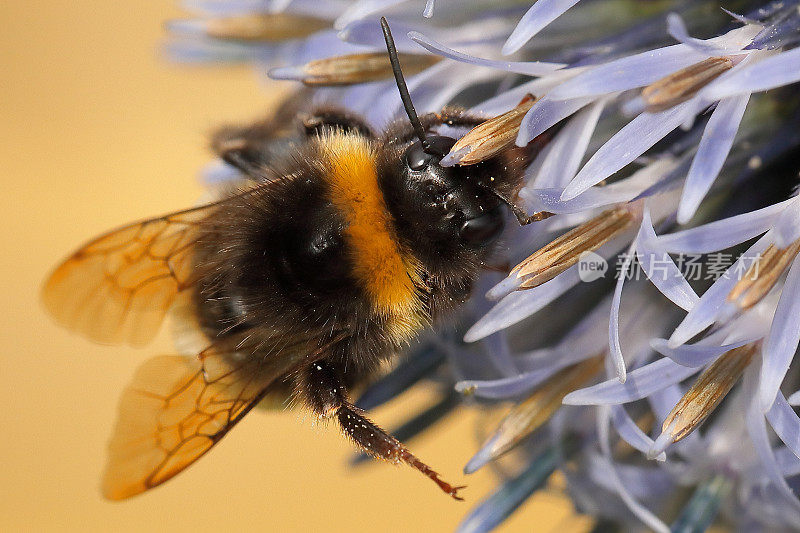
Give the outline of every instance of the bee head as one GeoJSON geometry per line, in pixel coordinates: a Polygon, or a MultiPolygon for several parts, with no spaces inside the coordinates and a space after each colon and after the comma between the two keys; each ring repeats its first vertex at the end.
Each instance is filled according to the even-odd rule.
{"type": "Polygon", "coordinates": [[[492,173],[491,162],[466,169],[444,168],[439,163],[454,145],[456,140],[446,136],[426,134],[414,108],[400,65],[392,35],[386,19],[382,16],[381,25],[398,90],[410,123],[418,140],[407,147],[402,158],[408,190],[420,192],[423,198],[417,197],[416,201],[437,211],[439,216],[432,219],[441,221],[443,233],[449,238],[456,236],[463,244],[473,247],[483,247],[496,239],[503,227],[503,217],[499,210],[499,200],[488,192],[491,188],[492,173]]]}

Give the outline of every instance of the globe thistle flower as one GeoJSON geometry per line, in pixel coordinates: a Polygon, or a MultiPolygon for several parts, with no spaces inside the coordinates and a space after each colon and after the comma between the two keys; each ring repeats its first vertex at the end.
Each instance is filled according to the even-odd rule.
{"type": "MultiPolygon", "coordinates": [[[[378,129],[402,112],[377,21],[384,14],[392,25],[414,103],[424,113],[455,102],[487,117],[478,128],[446,132],[459,140],[441,164],[469,166],[508,148],[540,143],[518,196],[519,207],[536,222],[507,230],[503,259],[512,267],[505,277],[487,272],[458,322],[425,337],[398,366],[367,388],[358,403],[365,409],[387,402],[424,379],[439,384],[440,399],[402,423],[396,433],[405,440],[425,431],[464,401],[492,412],[504,405],[505,415],[464,467],[468,473],[511,456],[525,464],[465,517],[461,531],[489,531],[560,470],[577,509],[592,515],[606,528],[701,531],[716,521],[745,531],[800,528],[800,502],[795,491],[800,473],[800,376],[792,365],[800,338],[800,201],[794,193],[800,169],[800,21],[797,1],[734,1],[724,12],[713,2],[653,2],[556,0],[446,3],[400,1],[196,0],[185,4],[199,16],[170,24],[169,51],[180,60],[251,61],[260,73],[313,88],[310,98],[358,112],[378,129]]],[[[210,182],[237,179],[234,170],[218,161],[206,172],[210,182]]]]}

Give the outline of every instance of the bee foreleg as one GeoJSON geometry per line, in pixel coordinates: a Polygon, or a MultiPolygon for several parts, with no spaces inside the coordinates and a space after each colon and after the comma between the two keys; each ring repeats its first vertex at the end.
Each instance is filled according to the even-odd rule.
{"type": "Polygon", "coordinates": [[[453,486],[441,479],[438,473],[417,458],[399,441],[366,417],[366,413],[348,401],[346,391],[335,369],[329,364],[323,361],[313,364],[308,371],[304,387],[307,400],[320,417],[336,419],[345,435],[364,452],[374,457],[397,464],[402,461],[421,472],[437,484],[441,490],[458,500],[463,500],[457,492],[465,486],[453,486]]]}

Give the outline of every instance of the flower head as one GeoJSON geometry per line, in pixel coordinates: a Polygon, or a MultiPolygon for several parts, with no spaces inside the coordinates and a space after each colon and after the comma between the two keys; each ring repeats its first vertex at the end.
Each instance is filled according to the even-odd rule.
{"type": "MultiPolygon", "coordinates": [[[[507,232],[504,256],[513,267],[505,278],[487,272],[457,325],[439,329],[395,369],[366,390],[359,404],[367,409],[389,400],[425,378],[441,384],[441,398],[401,426],[398,436],[410,437],[428,428],[458,405],[453,390],[488,410],[509,402],[505,415],[465,467],[468,473],[511,453],[528,462],[464,519],[463,531],[486,531],[500,523],[559,468],[565,473],[568,492],[580,510],[621,525],[644,524],[655,531],[700,530],[719,519],[741,528],[800,528],[800,503],[793,488],[800,471],[800,419],[792,406],[800,402],[800,375],[792,365],[800,338],[800,200],[791,192],[800,179],[800,17],[797,2],[740,1],[744,16],[718,11],[714,2],[664,3],[558,0],[448,3],[362,0],[356,1],[191,1],[199,17],[171,24],[173,53],[183,59],[252,61],[264,74],[317,87],[314,98],[362,114],[373,127],[381,127],[403,111],[385,59],[378,17],[385,14],[393,27],[414,103],[420,111],[435,111],[455,102],[488,119],[471,131],[450,131],[459,139],[442,164],[469,166],[512,146],[547,139],[528,168],[516,203],[542,220],[507,232]],[[682,502],[678,487],[693,495],[682,502]]],[[[218,162],[212,177],[225,180],[235,174],[218,162]]]]}

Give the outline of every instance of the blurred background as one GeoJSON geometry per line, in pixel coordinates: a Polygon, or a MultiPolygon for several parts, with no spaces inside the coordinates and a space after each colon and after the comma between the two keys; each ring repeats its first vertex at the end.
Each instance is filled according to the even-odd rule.
{"type": "MultiPolygon", "coordinates": [[[[182,15],[170,1],[116,2],[82,0],[70,2],[0,2],[0,68],[0,159],[2,163],[4,252],[0,257],[5,309],[0,319],[6,354],[0,359],[0,383],[6,399],[0,420],[7,431],[0,441],[0,530],[170,530],[205,531],[227,528],[240,530],[409,531],[449,531],[497,482],[489,468],[466,478],[460,471],[477,446],[478,413],[463,407],[410,447],[452,482],[468,484],[466,505],[452,501],[412,469],[372,463],[353,470],[346,465],[353,450],[333,427],[317,427],[301,412],[254,412],[199,463],[159,489],[120,504],[101,499],[98,484],[118,397],[137,365],[151,355],[172,351],[168,333],[145,350],[97,346],[55,327],[39,305],[39,285],[53,266],[86,239],[122,223],[191,206],[202,193],[196,173],[211,158],[206,150],[207,133],[220,123],[246,120],[268,111],[280,89],[266,85],[250,68],[204,68],[170,64],[159,52],[165,20],[182,15]]],[[[576,531],[586,529],[586,520],[575,516],[557,492],[545,492],[532,499],[503,527],[503,531],[576,531]]],[[[423,402],[429,391],[415,390],[373,415],[380,424],[393,427],[407,411],[423,402]]]]}

